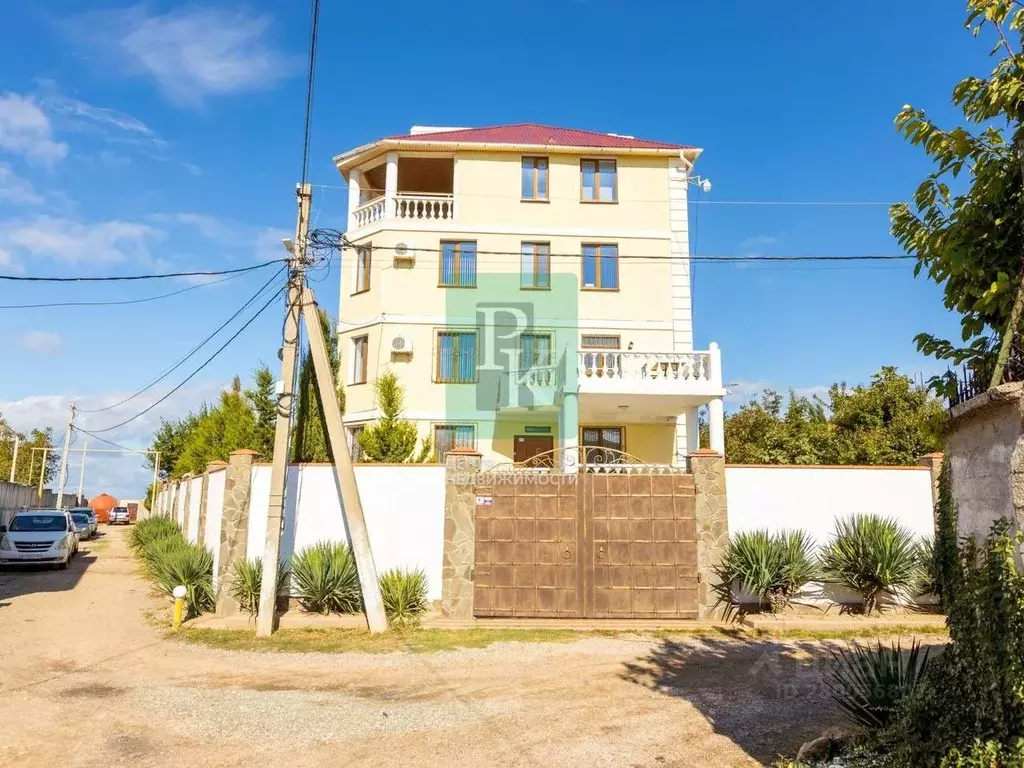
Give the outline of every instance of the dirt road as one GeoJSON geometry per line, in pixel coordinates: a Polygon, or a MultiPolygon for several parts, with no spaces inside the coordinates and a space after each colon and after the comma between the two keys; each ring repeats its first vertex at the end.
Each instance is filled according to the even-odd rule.
{"type": "Polygon", "coordinates": [[[137,575],[124,542],[124,529],[104,529],[102,539],[88,543],[68,571],[0,571],[0,766],[246,766],[532,766],[749,766],[788,752],[838,719],[820,683],[821,646],[815,643],[594,638],[570,644],[505,644],[433,654],[280,654],[228,652],[179,643],[145,621],[146,610],[167,610],[137,575]]]}

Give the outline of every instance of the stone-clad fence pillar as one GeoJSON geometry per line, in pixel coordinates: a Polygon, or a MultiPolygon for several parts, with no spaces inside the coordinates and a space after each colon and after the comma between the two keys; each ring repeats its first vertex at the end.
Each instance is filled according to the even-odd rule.
{"type": "Polygon", "coordinates": [[[454,449],[446,455],[445,513],[444,528],[444,552],[442,564],[442,594],[441,611],[445,617],[455,619],[473,619],[473,606],[475,551],[476,476],[481,466],[482,455],[474,450],[454,449]]]}
{"type": "Polygon", "coordinates": [[[690,462],[695,484],[695,511],[697,532],[699,585],[698,592],[699,618],[715,617],[722,610],[715,606],[717,599],[711,587],[715,578],[713,568],[721,563],[729,542],[724,456],[716,450],[699,449],[690,454],[690,462]]]}
{"type": "Polygon", "coordinates": [[[226,473],[220,535],[220,544],[217,574],[216,612],[219,617],[237,614],[241,608],[229,593],[229,575],[234,562],[247,558],[247,546],[251,481],[253,464],[259,454],[250,450],[239,450],[230,454],[226,473]]]}

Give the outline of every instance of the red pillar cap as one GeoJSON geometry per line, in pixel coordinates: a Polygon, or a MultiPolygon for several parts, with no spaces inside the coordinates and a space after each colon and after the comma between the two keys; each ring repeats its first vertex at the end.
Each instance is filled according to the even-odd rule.
{"type": "Polygon", "coordinates": [[[690,454],[691,456],[704,457],[720,457],[723,455],[721,453],[713,449],[706,448],[702,448],[694,451],[690,454]]]}
{"type": "Polygon", "coordinates": [[[259,452],[253,450],[247,449],[241,449],[232,452],[228,455],[233,456],[239,455],[248,456],[260,456],[259,452]]]}

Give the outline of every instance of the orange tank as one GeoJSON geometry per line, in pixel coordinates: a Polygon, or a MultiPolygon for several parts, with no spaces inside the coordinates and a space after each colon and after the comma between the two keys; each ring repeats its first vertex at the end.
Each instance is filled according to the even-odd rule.
{"type": "Polygon", "coordinates": [[[90,500],[89,505],[96,516],[99,523],[106,523],[108,519],[111,509],[118,505],[118,500],[107,494],[101,494],[90,500]]]}

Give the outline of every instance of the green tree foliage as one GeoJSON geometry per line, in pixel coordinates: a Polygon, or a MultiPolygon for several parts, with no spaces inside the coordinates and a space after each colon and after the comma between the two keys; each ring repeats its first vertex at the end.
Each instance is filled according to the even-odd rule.
{"type": "MultiPolygon", "coordinates": [[[[1020,53],[1024,37],[1024,6],[1011,0],[968,0],[968,26],[976,36],[985,31],[996,43],[991,53],[997,62],[987,78],[967,77],[954,88],[952,100],[975,130],[960,127],[944,130],[928,119],[923,111],[906,105],[895,118],[896,126],[911,144],[920,146],[937,167],[918,187],[912,203],[898,203],[890,209],[892,233],[902,247],[917,256],[916,274],[923,271],[944,289],[944,305],[961,316],[961,338],[957,343],[922,332],[914,339],[922,352],[958,363],[966,360],[980,369],[992,362],[995,344],[1010,324],[1021,276],[1024,253],[1024,130],[1020,121],[1024,113],[1024,59],[1020,53]]],[[[943,381],[937,378],[932,383],[941,389],[943,381]]]]}
{"type": "Polygon", "coordinates": [[[770,389],[725,418],[725,447],[729,462],[749,464],[826,464],[913,465],[926,453],[941,449],[946,415],[941,402],[888,365],[873,376],[869,385],[850,388],[842,383],[832,384],[826,398],[800,396],[791,391],[785,412],[782,396],[770,389]]]}
{"type": "Polygon", "coordinates": [[[230,391],[222,392],[218,405],[199,419],[194,429],[190,431],[183,449],[174,466],[174,475],[179,476],[187,473],[198,474],[204,472],[207,464],[214,460],[226,460],[231,452],[242,449],[256,450],[256,420],[242,393],[239,378],[235,377],[230,391]]]}
{"type": "Polygon", "coordinates": [[[34,449],[49,448],[46,455],[44,484],[55,479],[59,466],[60,457],[53,443],[51,429],[42,430],[34,429],[27,433],[15,432],[0,414],[0,481],[8,481],[10,477],[11,465],[14,458],[14,438],[16,434],[20,441],[15,472],[15,482],[25,485],[34,485],[38,483],[43,451],[34,449]]]}
{"type": "Polygon", "coordinates": [[[275,391],[276,379],[269,367],[262,363],[255,370],[253,387],[245,391],[245,398],[252,410],[255,418],[254,447],[263,457],[268,458],[272,457],[277,411],[277,397],[275,391]]]}
{"type": "Polygon", "coordinates": [[[413,457],[417,441],[417,430],[414,424],[401,418],[404,401],[404,392],[395,373],[388,371],[375,380],[374,387],[377,406],[383,414],[382,418],[363,430],[359,437],[360,447],[366,461],[387,463],[424,462],[429,458],[431,447],[429,440],[424,441],[419,452],[413,457]]]}
{"type": "MultiPolygon", "coordinates": [[[[298,401],[292,439],[292,462],[331,462],[331,452],[324,419],[322,404],[317,386],[312,354],[307,350],[301,362],[298,389],[298,401]]],[[[319,315],[324,337],[327,341],[328,355],[331,369],[335,374],[335,381],[340,366],[339,337],[329,316],[321,309],[319,315]]],[[[344,391],[339,383],[337,390],[341,412],[345,411],[344,391]]]]}
{"type": "MultiPolygon", "coordinates": [[[[150,450],[159,451],[160,469],[165,470],[170,474],[174,474],[179,460],[185,448],[198,425],[209,413],[209,407],[204,403],[195,414],[191,412],[181,420],[161,420],[161,426],[157,431],[150,446],[150,450]]],[[[148,455],[146,460],[151,469],[155,466],[156,456],[148,455]]]]}

